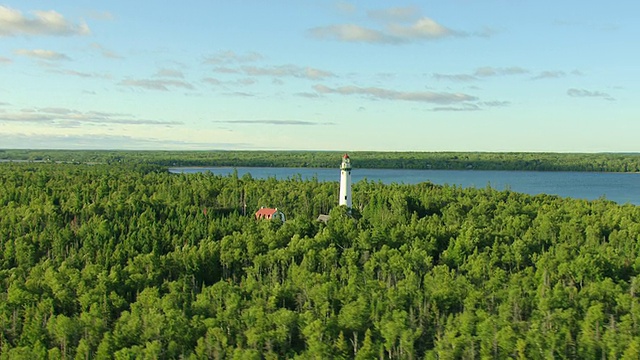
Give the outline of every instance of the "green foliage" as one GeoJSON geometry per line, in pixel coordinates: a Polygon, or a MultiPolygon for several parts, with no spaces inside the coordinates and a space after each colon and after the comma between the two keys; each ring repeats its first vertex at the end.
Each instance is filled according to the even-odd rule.
{"type": "Polygon", "coordinates": [[[205,174],[172,174],[158,169],[126,164],[0,163],[0,359],[125,359],[136,358],[243,359],[250,358],[349,359],[566,358],[571,359],[610,358],[636,359],[640,354],[640,209],[601,200],[589,202],[544,195],[534,196],[490,189],[466,189],[428,184],[407,185],[361,182],[354,184],[354,210],[337,206],[338,184],[294,179],[280,181],[205,174]],[[262,206],[276,206],[287,215],[287,221],[256,221],[252,213],[262,206]],[[330,213],[328,223],[314,221],[320,213],[330,213]]]}

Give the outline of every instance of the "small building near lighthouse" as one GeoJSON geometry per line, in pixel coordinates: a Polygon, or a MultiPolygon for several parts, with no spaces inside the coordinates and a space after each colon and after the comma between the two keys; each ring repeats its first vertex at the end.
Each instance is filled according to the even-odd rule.
{"type": "Polygon", "coordinates": [[[278,208],[269,208],[261,207],[255,214],[255,218],[258,220],[266,219],[267,220],[271,220],[279,218],[283,223],[285,220],[285,214],[277,209],[278,208]]]}
{"type": "Polygon", "coordinates": [[[352,202],[351,179],[351,172],[352,168],[350,159],[347,153],[342,158],[341,168],[340,166],[341,173],[340,182],[339,201],[339,205],[344,205],[348,208],[352,208],[352,202]]]}

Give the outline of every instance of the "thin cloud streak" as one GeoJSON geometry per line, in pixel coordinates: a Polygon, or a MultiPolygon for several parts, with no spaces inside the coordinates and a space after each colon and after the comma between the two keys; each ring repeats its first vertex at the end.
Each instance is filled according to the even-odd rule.
{"type": "Polygon", "coordinates": [[[78,123],[87,124],[109,124],[132,125],[181,125],[183,122],[140,119],[138,119],[130,115],[125,114],[94,111],[84,112],[72,109],[64,108],[37,108],[33,109],[24,109],[19,112],[7,113],[0,114],[0,122],[25,123],[35,123],[55,125],[74,124],[78,123]]]}
{"type": "Polygon", "coordinates": [[[324,39],[341,41],[346,42],[360,42],[376,44],[399,44],[419,41],[424,40],[434,40],[452,37],[467,36],[464,33],[452,30],[443,26],[428,18],[422,18],[412,25],[408,26],[395,24],[389,25],[385,31],[371,29],[354,24],[343,24],[312,28],[308,32],[311,37],[318,39],[324,39]]]}
{"type": "Polygon", "coordinates": [[[124,58],[120,55],[106,48],[101,45],[96,43],[92,43],[90,46],[92,49],[98,51],[104,58],[113,59],[121,59],[124,58]]]}
{"type": "MultiPolygon", "coordinates": [[[[472,74],[448,74],[436,73],[432,74],[432,78],[438,80],[460,82],[470,82],[479,80],[482,78],[505,76],[521,75],[531,73],[528,69],[516,66],[510,67],[496,67],[487,66],[478,68],[472,74]]],[[[529,79],[534,80],[553,79],[562,78],[568,76],[569,74],[578,76],[583,74],[576,70],[569,73],[564,71],[554,70],[539,71],[539,73],[529,79]]]]}
{"type": "Polygon", "coordinates": [[[610,94],[598,91],[593,91],[582,89],[571,88],[567,90],[567,95],[573,97],[596,97],[603,98],[606,100],[610,101],[614,101],[615,100],[610,94]]]}
{"type": "Polygon", "coordinates": [[[486,101],[481,103],[483,105],[491,107],[505,107],[511,105],[511,102],[509,101],[486,101]]]}
{"type": "Polygon", "coordinates": [[[226,64],[240,63],[253,62],[261,60],[264,58],[262,55],[256,52],[251,52],[244,54],[238,54],[232,51],[223,51],[215,54],[211,56],[205,58],[204,62],[208,64],[213,64],[217,65],[226,64]]]}
{"type": "Polygon", "coordinates": [[[539,73],[539,74],[532,78],[532,80],[553,79],[561,78],[566,76],[567,74],[566,72],[562,71],[543,71],[539,73]]]}
{"type": "Polygon", "coordinates": [[[169,150],[182,149],[189,150],[200,149],[204,150],[223,149],[241,149],[254,148],[254,144],[244,143],[235,143],[213,142],[209,143],[199,142],[191,142],[166,139],[148,138],[118,135],[97,134],[75,135],[62,135],[11,133],[9,134],[0,132],[0,137],[6,140],[5,147],[16,149],[101,149],[136,150],[159,149],[169,150]]]}
{"type": "Polygon", "coordinates": [[[217,67],[211,70],[214,71],[212,72],[227,74],[236,74],[242,72],[238,69],[226,67],[217,67]]]}
{"type": "Polygon", "coordinates": [[[462,93],[433,92],[429,91],[406,92],[373,87],[344,86],[336,88],[332,88],[322,85],[316,85],[313,87],[318,93],[325,94],[356,95],[361,95],[375,99],[393,100],[397,100],[443,104],[449,104],[477,100],[477,97],[462,93]]]}
{"type": "Polygon", "coordinates": [[[436,107],[432,109],[431,110],[431,111],[438,112],[451,111],[455,112],[468,111],[478,111],[482,110],[478,105],[472,104],[463,104],[460,106],[436,107]]]}
{"type": "Polygon", "coordinates": [[[31,50],[25,49],[19,49],[14,52],[17,55],[34,58],[42,60],[53,61],[68,60],[72,59],[66,55],[52,50],[36,49],[31,50]]]}
{"type": "Polygon", "coordinates": [[[289,64],[287,65],[269,67],[264,67],[246,66],[242,67],[242,71],[246,74],[252,76],[262,76],[285,77],[290,77],[303,78],[313,80],[320,80],[336,76],[331,72],[309,67],[301,67],[289,64]]]}
{"type": "MultiPolygon", "coordinates": [[[[409,7],[395,7],[378,10],[372,10],[367,13],[368,17],[383,23],[381,29],[370,28],[351,23],[343,24],[336,24],[311,28],[307,32],[310,37],[323,40],[333,40],[347,42],[356,42],[376,44],[399,44],[442,39],[453,37],[465,37],[471,34],[451,29],[428,17],[421,16],[419,7],[413,6],[409,7]]],[[[485,30],[470,35],[476,36],[491,36],[489,32],[485,30]]]]}
{"type": "Polygon", "coordinates": [[[291,64],[285,64],[287,65],[269,66],[250,66],[246,65],[239,68],[217,67],[212,70],[217,73],[230,74],[244,74],[248,76],[268,76],[276,78],[289,77],[299,78],[313,80],[322,80],[327,78],[331,78],[336,76],[334,73],[324,70],[311,67],[303,67],[291,64]]]}
{"type": "Polygon", "coordinates": [[[395,38],[392,36],[381,31],[370,29],[354,24],[340,24],[336,25],[333,25],[321,27],[316,27],[307,31],[309,35],[314,38],[324,40],[334,40],[346,42],[360,42],[376,44],[397,44],[401,42],[400,39],[395,38]]]}
{"type": "Polygon", "coordinates": [[[159,69],[155,76],[160,77],[171,78],[175,78],[184,79],[184,73],[181,71],[173,69],[161,68],[163,69],[159,69]]]}
{"type": "Polygon", "coordinates": [[[238,91],[234,91],[236,92],[228,92],[224,94],[230,96],[245,97],[254,97],[257,95],[250,93],[238,91]]]}
{"type": "Polygon", "coordinates": [[[232,81],[224,81],[214,78],[210,77],[206,77],[201,80],[211,86],[249,86],[257,83],[257,80],[252,78],[245,78],[239,79],[232,81]]]}
{"type": "Polygon", "coordinates": [[[385,9],[375,10],[371,10],[367,12],[367,16],[373,19],[385,22],[407,22],[414,21],[420,17],[420,9],[415,6],[410,6],[406,7],[394,7],[385,9]]]}
{"type": "Polygon", "coordinates": [[[529,73],[529,70],[519,67],[509,67],[503,68],[495,67],[491,67],[481,67],[475,70],[474,76],[481,77],[505,76],[510,75],[516,75],[525,74],[529,73]]]}
{"type": "Polygon", "coordinates": [[[299,92],[295,94],[293,94],[300,97],[309,98],[318,98],[321,96],[317,93],[307,92],[299,92]]]}
{"type": "Polygon", "coordinates": [[[53,10],[45,11],[33,11],[31,16],[25,16],[21,11],[0,5],[0,37],[17,36],[23,35],[26,36],[43,35],[58,36],[84,35],[90,34],[90,30],[87,24],[83,22],[78,24],[75,24],[65,19],[63,15],[53,10]]]}
{"type": "Polygon", "coordinates": [[[172,88],[181,88],[191,90],[195,89],[193,85],[185,81],[180,80],[162,79],[126,79],[121,81],[118,85],[122,86],[142,88],[144,89],[162,91],[168,91],[172,88]]]}
{"type": "Polygon", "coordinates": [[[314,126],[323,125],[335,125],[335,123],[329,122],[317,122],[298,120],[225,120],[223,121],[215,121],[215,123],[238,124],[254,124],[277,125],[314,126]]]}
{"type": "Polygon", "coordinates": [[[467,36],[464,33],[452,30],[439,24],[430,18],[423,17],[413,24],[409,26],[405,26],[396,24],[392,24],[388,26],[388,32],[394,37],[398,39],[402,42],[418,40],[432,40],[455,36],[457,37],[462,36],[467,36]]]}
{"type": "Polygon", "coordinates": [[[479,79],[478,78],[472,75],[466,74],[443,74],[435,73],[431,76],[437,80],[444,80],[458,82],[467,82],[476,81],[479,79]]]}
{"type": "Polygon", "coordinates": [[[106,74],[92,73],[81,72],[79,71],[67,69],[54,69],[56,70],[52,70],[49,72],[65,75],[73,76],[83,78],[89,78],[110,79],[111,77],[112,76],[106,74]]]}

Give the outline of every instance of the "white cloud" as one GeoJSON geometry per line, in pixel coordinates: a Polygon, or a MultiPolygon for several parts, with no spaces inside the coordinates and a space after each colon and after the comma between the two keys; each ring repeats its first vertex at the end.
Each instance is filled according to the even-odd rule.
{"type": "Polygon", "coordinates": [[[98,78],[107,79],[111,78],[111,76],[106,74],[96,73],[90,73],[67,69],[55,69],[50,72],[66,75],[84,78],[98,78]]]}
{"type": "MultiPolygon", "coordinates": [[[[334,40],[348,42],[361,42],[379,44],[397,44],[440,39],[451,37],[458,37],[471,35],[466,33],[448,28],[432,19],[421,15],[419,7],[414,6],[394,7],[378,10],[372,10],[367,13],[368,17],[382,22],[382,28],[371,28],[352,23],[321,26],[309,29],[308,33],[312,38],[334,40]]],[[[485,30],[470,34],[476,36],[488,36],[492,34],[485,30]]]]}
{"type": "Polygon", "coordinates": [[[603,98],[610,101],[614,101],[615,100],[612,96],[607,93],[602,92],[598,91],[593,91],[582,89],[571,88],[567,90],[567,95],[571,96],[572,97],[598,97],[603,98]]]}
{"type": "MultiPolygon", "coordinates": [[[[237,68],[223,67],[216,67],[212,71],[223,74],[243,74],[250,77],[259,76],[269,76],[274,78],[291,77],[315,80],[320,80],[336,76],[332,72],[311,67],[304,67],[290,64],[285,65],[269,66],[261,66],[245,65],[237,68]]],[[[241,85],[249,85],[255,83],[255,79],[247,78],[236,80],[235,83],[241,85]]],[[[205,78],[204,81],[214,85],[221,85],[223,82],[214,78],[205,78]]],[[[230,82],[223,83],[230,84],[230,82]]]]}
{"type": "Polygon", "coordinates": [[[239,91],[236,91],[232,92],[228,92],[224,94],[230,96],[243,97],[255,97],[256,95],[251,93],[239,91]]]}
{"type": "Polygon", "coordinates": [[[321,96],[317,93],[313,92],[299,92],[295,94],[297,96],[307,98],[318,98],[321,96]]]}
{"type": "Polygon", "coordinates": [[[238,54],[232,51],[222,51],[206,58],[205,59],[205,63],[212,64],[220,64],[239,63],[254,62],[263,59],[262,55],[256,52],[250,52],[243,54],[238,54]]]}
{"type": "Polygon", "coordinates": [[[327,122],[317,122],[302,120],[226,120],[222,121],[213,121],[217,123],[236,124],[249,124],[280,125],[314,126],[321,125],[335,125],[335,123],[327,122]]]}
{"type": "Polygon", "coordinates": [[[485,101],[487,102],[482,102],[483,105],[493,107],[503,107],[508,106],[512,103],[509,101],[485,101]]]}
{"type": "Polygon", "coordinates": [[[212,71],[217,73],[232,74],[236,74],[241,72],[239,71],[241,70],[227,67],[217,67],[213,69],[212,70],[212,71]]]}
{"type": "Polygon", "coordinates": [[[488,67],[479,67],[474,73],[475,76],[482,77],[500,76],[511,75],[516,75],[529,73],[529,70],[519,67],[508,67],[504,68],[488,67]]]}
{"type": "Polygon", "coordinates": [[[464,34],[452,30],[441,25],[429,18],[423,17],[410,26],[406,26],[395,24],[388,25],[388,32],[400,41],[409,41],[421,39],[439,39],[452,36],[461,36],[464,34]]]}
{"type": "Polygon", "coordinates": [[[398,43],[398,39],[386,34],[381,31],[369,29],[355,24],[341,24],[337,25],[333,25],[313,28],[309,30],[309,34],[313,37],[319,39],[325,39],[342,41],[347,42],[385,43],[389,44],[398,43]]]}
{"type": "Polygon", "coordinates": [[[478,111],[482,109],[478,106],[479,105],[473,104],[465,103],[458,106],[436,107],[430,110],[438,112],[441,111],[457,111],[455,112],[464,111],[478,111]]]}
{"type": "Polygon", "coordinates": [[[179,78],[183,79],[185,74],[181,71],[173,69],[163,68],[159,69],[155,76],[160,77],[179,78]]]}
{"type": "Polygon", "coordinates": [[[562,71],[543,71],[539,73],[539,74],[532,78],[533,80],[550,79],[554,79],[564,77],[567,75],[566,72],[562,71]]]}
{"type": "Polygon", "coordinates": [[[229,85],[234,86],[234,85],[247,86],[255,84],[258,80],[251,78],[244,78],[231,81],[224,81],[214,78],[208,77],[206,77],[202,79],[202,81],[210,85],[215,86],[225,86],[229,85]]]}
{"type": "Polygon", "coordinates": [[[124,86],[135,87],[147,89],[152,90],[167,91],[171,88],[180,88],[192,90],[195,89],[193,85],[185,81],[180,80],[164,79],[125,79],[118,84],[124,86]]]}
{"type": "Polygon", "coordinates": [[[0,56],[0,64],[8,64],[13,62],[13,60],[12,59],[0,56]]]}
{"type": "Polygon", "coordinates": [[[242,71],[246,74],[252,76],[262,76],[285,77],[291,77],[304,78],[314,80],[319,80],[335,76],[332,72],[309,67],[301,67],[294,65],[280,65],[282,66],[264,67],[246,66],[242,67],[242,71]]]}
{"type": "Polygon", "coordinates": [[[508,106],[512,103],[508,101],[487,101],[483,102],[475,103],[462,103],[458,105],[454,106],[436,107],[430,110],[434,111],[453,111],[457,112],[462,111],[480,111],[484,109],[480,106],[491,107],[503,107],[508,106]]]}
{"type": "Polygon", "coordinates": [[[519,67],[492,67],[488,66],[478,68],[471,74],[447,74],[435,73],[431,76],[437,80],[443,80],[461,82],[469,82],[479,80],[478,78],[499,76],[516,75],[529,73],[529,70],[519,67]]]}
{"type": "Polygon", "coordinates": [[[313,87],[318,93],[325,94],[356,95],[361,95],[376,99],[393,100],[399,100],[431,103],[440,104],[448,104],[469,101],[476,101],[477,97],[462,93],[433,92],[429,91],[419,91],[411,92],[391,90],[375,87],[344,86],[336,88],[332,88],[322,85],[316,85],[313,87]]]}
{"type": "Polygon", "coordinates": [[[7,148],[18,149],[108,149],[131,150],[145,150],[149,149],[168,150],[183,149],[187,150],[202,149],[240,149],[253,148],[252,144],[244,143],[231,143],[184,141],[164,138],[140,137],[121,135],[95,134],[67,134],[63,135],[57,134],[41,134],[7,133],[0,132],[0,136],[3,140],[3,146],[7,148]]]}
{"type": "Polygon", "coordinates": [[[474,81],[478,80],[478,78],[472,75],[466,74],[445,74],[433,73],[433,78],[437,80],[444,80],[460,82],[467,82],[474,81]]]}
{"type": "Polygon", "coordinates": [[[71,60],[67,55],[54,51],[41,49],[35,49],[31,50],[25,49],[19,49],[15,51],[15,54],[19,55],[38,59],[43,60],[53,61],[66,60],[71,60]]]}
{"type": "Polygon", "coordinates": [[[310,36],[319,39],[325,39],[342,41],[347,42],[360,42],[386,44],[398,44],[426,40],[433,40],[457,36],[464,36],[464,33],[452,30],[439,24],[431,19],[424,17],[408,26],[395,23],[390,24],[383,30],[372,29],[353,24],[343,24],[312,28],[309,31],[310,36]]]}
{"type": "Polygon", "coordinates": [[[553,79],[562,78],[570,75],[577,76],[581,76],[583,75],[580,71],[576,70],[570,71],[572,72],[568,72],[557,70],[549,70],[545,71],[542,71],[537,75],[531,78],[534,80],[549,79],[553,79]]]}
{"type": "Polygon", "coordinates": [[[90,33],[90,30],[86,23],[82,22],[78,24],[70,22],[57,12],[52,10],[46,11],[32,11],[33,16],[26,16],[20,11],[4,6],[0,6],[0,36],[37,35],[52,35],[57,36],[86,35],[90,33]]]}

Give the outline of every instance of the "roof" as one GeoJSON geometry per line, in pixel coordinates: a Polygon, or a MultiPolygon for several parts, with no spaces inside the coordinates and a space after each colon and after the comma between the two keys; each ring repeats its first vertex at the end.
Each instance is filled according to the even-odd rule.
{"type": "Polygon", "coordinates": [[[347,153],[346,152],[343,156],[343,159],[349,159],[349,157],[347,153]]]}
{"type": "Polygon", "coordinates": [[[254,214],[257,216],[270,216],[274,214],[278,211],[276,208],[261,208],[254,214]]]}

